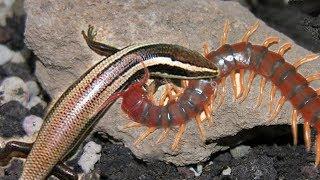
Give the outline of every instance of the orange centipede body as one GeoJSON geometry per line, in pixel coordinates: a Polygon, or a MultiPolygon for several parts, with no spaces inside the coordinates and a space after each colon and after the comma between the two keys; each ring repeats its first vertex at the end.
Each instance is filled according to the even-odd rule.
{"type": "MultiPolygon", "coordinates": [[[[258,22],[247,31],[240,42],[232,45],[226,44],[227,35],[229,28],[228,22],[225,23],[224,34],[221,40],[221,45],[217,50],[209,52],[207,46],[205,48],[205,56],[211,64],[217,67],[220,73],[218,78],[210,80],[190,80],[188,85],[183,86],[182,89],[176,90],[178,88],[171,84],[167,86],[167,89],[163,96],[158,106],[154,104],[153,98],[149,95],[153,93],[142,90],[142,84],[129,88],[128,93],[123,96],[123,101],[122,108],[129,116],[132,120],[149,127],[136,141],[135,144],[139,143],[155,130],[161,127],[165,129],[157,142],[159,142],[166,136],[168,130],[168,126],[179,126],[179,131],[175,138],[172,148],[176,150],[177,144],[186,128],[186,122],[193,118],[195,118],[200,134],[201,139],[204,140],[204,130],[201,125],[200,113],[205,112],[210,121],[212,101],[216,98],[215,87],[211,85],[214,81],[222,87],[221,97],[217,107],[221,106],[224,100],[226,91],[225,83],[226,77],[231,76],[232,85],[235,99],[245,100],[250,90],[253,80],[257,75],[261,75],[260,87],[260,91],[256,108],[261,105],[264,87],[267,81],[272,81],[272,88],[270,96],[270,120],[272,120],[277,116],[285,102],[288,101],[293,105],[292,116],[292,132],[294,140],[294,144],[297,144],[297,117],[299,113],[304,120],[304,137],[307,150],[311,148],[310,126],[314,127],[319,134],[320,128],[320,105],[319,90],[315,90],[309,85],[311,81],[320,79],[320,73],[310,76],[306,78],[297,72],[297,68],[304,63],[312,61],[319,57],[316,55],[312,54],[300,59],[292,65],[284,60],[283,56],[287,50],[291,48],[291,44],[287,43],[280,47],[279,52],[274,52],[267,49],[270,45],[279,41],[277,37],[271,37],[265,40],[262,45],[254,45],[247,41],[254,31],[258,28],[258,22]],[[275,93],[278,88],[282,95],[274,109],[272,109],[275,102],[275,93]],[[236,78],[235,76],[238,71],[240,74],[240,93],[237,94],[236,78]],[[248,84],[244,86],[244,75],[245,71],[250,71],[248,84]],[[163,101],[167,96],[169,100],[165,106],[163,101]],[[172,98],[173,91],[179,97],[172,98]]],[[[320,135],[316,136],[316,157],[315,164],[318,165],[320,160],[320,135]]],[[[137,124],[130,124],[129,126],[134,126],[137,124]]]]}

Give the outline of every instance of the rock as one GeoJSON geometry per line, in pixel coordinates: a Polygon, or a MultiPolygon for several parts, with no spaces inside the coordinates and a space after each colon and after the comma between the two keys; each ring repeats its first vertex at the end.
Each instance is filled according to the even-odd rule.
{"type": "Polygon", "coordinates": [[[33,79],[30,69],[29,69],[28,65],[24,64],[8,63],[2,66],[2,74],[3,74],[7,76],[16,76],[24,80],[24,81],[28,81],[33,79]]]}
{"type": "Polygon", "coordinates": [[[230,152],[234,159],[235,158],[240,158],[248,154],[251,149],[251,147],[249,146],[240,145],[240,146],[234,148],[230,150],[230,152]]]}
{"type": "MultiPolygon", "coordinates": [[[[168,164],[156,160],[151,162],[146,162],[138,161],[134,156],[130,150],[122,145],[113,144],[107,143],[109,144],[103,144],[102,148],[101,157],[96,166],[97,170],[100,175],[100,179],[182,179],[177,170],[172,164],[168,164]]],[[[186,168],[185,168],[193,176],[193,172],[186,168]]]]}
{"type": "Polygon", "coordinates": [[[25,63],[25,59],[21,53],[22,52],[15,52],[14,51],[13,56],[11,60],[12,63],[18,63],[16,64],[21,63],[25,63]]]}
{"type": "Polygon", "coordinates": [[[23,124],[22,125],[24,130],[28,136],[30,136],[39,131],[43,122],[43,119],[37,116],[33,115],[28,115],[30,116],[25,117],[23,121],[23,124]]]}
{"type": "Polygon", "coordinates": [[[94,166],[97,161],[99,161],[99,160],[101,156],[101,149],[102,149],[101,145],[98,144],[92,141],[89,141],[84,147],[84,151],[78,162],[78,164],[86,174],[90,172],[90,171],[94,169],[94,166]]]}
{"type": "Polygon", "coordinates": [[[200,164],[198,164],[196,169],[192,168],[189,169],[194,172],[195,177],[199,177],[202,173],[203,166],[200,164]]]}
{"type": "Polygon", "coordinates": [[[10,164],[10,166],[5,169],[5,176],[1,177],[1,179],[10,180],[19,179],[19,178],[21,175],[23,167],[23,161],[16,159],[14,159],[10,164]]]}
{"type": "Polygon", "coordinates": [[[178,174],[179,173],[182,177],[182,179],[190,179],[194,178],[196,173],[197,173],[193,168],[181,167],[177,167],[178,174]]]}
{"type": "Polygon", "coordinates": [[[40,91],[40,89],[38,85],[35,81],[27,81],[26,84],[29,90],[29,94],[31,94],[28,96],[35,96],[39,95],[40,91]]]}
{"type": "Polygon", "coordinates": [[[16,0],[5,0],[0,2],[0,26],[5,26],[6,24],[6,18],[12,16],[13,13],[11,8],[15,1],[16,0]]]}
{"type": "Polygon", "coordinates": [[[40,104],[38,104],[36,105],[32,107],[31,106],[30,113],[37,116],[42,117],[44,116],[44,107],[46,107],[40,104]]]}
{"type": "MultiPolygon", "coordinates": [[[[228,18],[231,23],[231,29],[227,42],[234,43],[239,41],[248,27],[254,24],[257,20],[250,12],[236,2],[203,0],[199,1],[172,1],[168,2],[156,1],[129,1],[89,2],[82,0],[75,2],[67,2],[31,0],[25,3],[28,16],[26,24],[26,43],[40,59],[36,64],[36,74],[45,90],[55,99],[65,90],[87,69],[102,58],[90,50],[81,36],[80,31],[87,29],[88,23],[103,31],[99,31],[97,39],[103,42],[105,41],[114,46],[121,48],[128,45],[146,42],[162,42],[182,45],[191,49],[203,52],[202,45],[207,42],[214,48],[218,47],[223,28],[224,21],[228,18]]],[[[180,165],[195,163],[207,160],[212,153],[229,148],[228,144],[217,144],[217,140],[224,137],[231,137],[243,129],[249,129],[254,127],[275,124],[288,124],[290,116],[290,104],[286,102],[277,120],[270,123],[266,115],[268,111],[266,98],[270,92],[270,85],[267,86],[264,96],[264,101],[260,110],[253,109],[259,90],[259,77],[253,81],[253,87],[247,99],[240,105],[232,102],[232,93],[229,78],[227,82],[227,93],[225,105],[216,111],[213,116],[215,124],[211,128],[205,123],[207,143],[203,143],[198,136],[198,131],[194,122],[188,123],[186,132],[183,136],[180,149],[176,152],[169,149],[177,129],[171,131],[168,139],[161,145],[154,144],[162,130],[157,131],[137,146],[133,146],[134,140],[147,128],[134,128],[125,130],[121,128],[131,120],[122,112],[120,106],[121,100],[117,101],[100,120],[94,131],[105,131],[115,139],[123,141],[126,147],[129,147],[138,158],[150,161],[156,159],[180,165]]],[[[261,44],[269,36],[279,36],[281,44],[269,48],[275,51],[285,42],[293,43],[293,48],[285,55],[285,59],[292,63],[298,58],[311,53],[295,44],[289,38],[260,22],[260,28],[249,40],[255,44],[261,44]]],[[[298,70],[304,75],[309,75],[318,71],[317,61],[305,65],[298,70]]]]}
{"type": "Polygon", "coordinates": [[[239,163],[234,167],[232,169],[231,173],[231,177],[236,177],[239,179],[276,179],[277,177],[277,173],[274,167],[274,163],[273,159],[267,156],[262,155],[258,159],[250,158],[252,157],[247,157],[244,162],[239,163]]]}
{"type": "Polygon", "coordinates": [[[11,60],[13,56],[13,51],[12,51],[7,47],[3,45],[0,44],[0,64],[1,66],[5,64],[11,60]]]}
{"type": "Polygon", "coordinates": [[[11,101],[17,101],[21,103],[22,105],[26,106],[29,98],[27,85],[25,84],[23,80],[18,77],[14,76],[6,78],[5,78],[1,84],[0,88],[0,92],[2,92],[2,96],[1,94],[2,99],[0,102],[3,104],[8,102],[11,101]]]}
{"type": "Polygon", "coordinates": [[[47,106],[46,105],[46,103],[38,96],[31,96],[29,101],[28,102],[26,106],[29,110],[30,109],[35,106],[39,104],[43,107],[47,106]]]}
{"type": "Polygon", "coordinates": [[[22,126],[22,121],[29,113],[27,109],[17,101],[11,101],[9,102],[4,104],[0,106],[0,136],[6,138],[17,136],[22,136],[26,135],[26,134],[22,126]]]}
{"type": "Polygon", "coordinates": [[[231,169],[232,168],[228,167],[222,171],[222,175],[227,176],[231,175],[231,169]]]}

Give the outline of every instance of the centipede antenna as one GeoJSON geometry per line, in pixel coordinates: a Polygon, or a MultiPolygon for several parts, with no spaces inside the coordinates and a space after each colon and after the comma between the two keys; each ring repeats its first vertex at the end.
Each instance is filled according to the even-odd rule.
{"type": "Polygon", "coordinates": [[[316,135],[316,143],[315,141],[316,145],[315,143],[316,151],[316,155],[315,166],[318,166],[320,161],[320,136],[318,135],[316,135]]]}
{"type": "Polygon", "coordinates": [[[312,54],[308,55],[302,58],[297,60],[293,65],[296,69],[297,68],[305,63],[310,62],[319,58],[319,55],[315,54],[312,54]]]}
{"type": "Polygon", "coordinates": [[[311,82],[315,80],[319,80],[320,78],[320,72],[317,73],[309,76],[305,79],[309,82],[311,82]]]}
{"type": "Polygon", "coordinates": [[[221,38],[220,42],[220,46],[221,46],[227,43],[227,40],[228,34],[230,30],[230,24],[229,20],[226,20],[224,26],[223,32],[223,36],[221,38]]]}
{"type": "Polygon", "coordinates": [[[297,145],[298,138],[298,134],[297,121],[298,111],[296,109],[292,109],[291,118],[291,125],[293,140],[293,144],[296,145],[297,145]]]}
{"type": "Polygon", "coordinates": [[[134,143],[134,146],[136,146],[146,138],[158,128],[155,127],[150,127],[143,133],[142,133],[134,143]]]}
{"type": "Polygon", "coordinates": [[[244,91],[244,77],[245,69],[240,69],[239,75],[240,77],[239,76],[240,80],[240,91],[236,98],[237,98],[237,99],[241,97],[244,91]]]}
{"type": "Polygon", "coordinates": [[[256,106],[255,107],[256,110],[259,106],[260,108],[261,102],[262,104],[262,99],[265,86],[267,81],[265,80],[267,79],[261,76],[259,89],[259,93],[256,106]]]}
{"type": "Polygon", "coordinates": [[[272,108],[274,103],[274,99],[276,91],[276,87],[273,83],[272,86],[270,93],[270,99],[269,108],[269,112],[270,116],[272,112],[272,108]]]}
{"type": "Polygon", "coordinates": [[[242,42],[248,42],[249,39],[252,34],[256,31],[259,26],[259,22],[258,20],[255,24],[246,31],[242,38],[242,42]]]}
{"type": "Polygon", "coordinates": [[[184,133],[186,129],[186,124],[181,124],[179,128],[178,132],[175,137],[174,141],[171,147],[173,149],[171,150],[176,150],[181,139],[183,134],[184,134],[184,133]]]}
{"type": "Polygon", "coordinates": [[[257,74],[253,71],[251,71],[249,75],[249,78],[247,86],[245,88],[242,98],[240,99],[240,103],[244,101],[248,95],[250,91],[252,84],[253,81],[256,75],[257,74]]]}
{"type": "Polygon", "coordinates": [[[263,42],[262,46],[264,46],[268,48],[269,47],[273,44],[275,44],[279,42],[279,37],[269,37],[263,42]]]}
{"type": "Polygon", "coordinates": [[[284,55],[288,50],[292,48],[292,44],[290,43],[286,43],[284,44],[279,48],[278,53],[279,55],[284,56],[284,55]]]}
{"type": "Polygon", "coordinates": [[[164,127],[164,130],[161,134],[159,138],[156,143],[159,144],[165,140],[168,136],[170,128],[166,127],[165,129],[164,127]]]}
{"type": "Polygon", "coordinates": [[[311,147],[311,135],[310,124],[307,120],[306,122],[305,120],[303,128],[304,130],[304,136],[305,146],[307,151],[310,151],[311,147]]]}
{"type": "Polygon", "coordinates": [[[224,76],[221,80],[221,90],[222,88],[220,96],[220,100],[217,106],[216,105],[216,109],[217,109],[221,106],[223,105],[226,94],[226,83],[225,85],[226,81],[226,79],[224,76]]]}
{"type": "Polygon", "coordinates": [[[274,119],[279,113],[282,107],[286,101],[286,97],[284,96],[282,96],[278,102],[278,103],[275,110],[273,112],[269,119],[269,121],[275,120],[274,119]]]}
{"type": "Polygon", "coordinates": [[[237,98],[237,89],[236,78],[236,74],[235,70],[233,70],[230,75],[232,84],[233,94],[233,99],[234,103],[237,98]]]}
{"type": "Polygon", "coordinates": [[[196,124],[199,131],[200,138],[204,143],[205,141],[205,131],[202,125],[201,124],[201,119],[200,115],[198,115],[194,118],[196,119],[196,124]]]}

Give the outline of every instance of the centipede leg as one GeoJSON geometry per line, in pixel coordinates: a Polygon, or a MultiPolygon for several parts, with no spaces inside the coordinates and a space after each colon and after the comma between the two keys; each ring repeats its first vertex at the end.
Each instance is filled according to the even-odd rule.
{"type": "Polygon", "coordinates": [[[169,98],[172,97],[172,87],[168,82],[165,86],[165,91],[162,95],[159,101],[159,105],[162,106],[164,106],[167,99],[169,96],[169,98]]]}
{"type": "Polygon", "coordinates": [[[265,84],[266,86],[266,78],[262,77],[261,77],[260,81],[259,92],[257,103],[257,106],[256,104],[255,108],[256,110],[259,106],[260,108],[261,102],[262,104],[262,100],[265,84]]]}
{"type": "Polygon", "coordinates": [[[249,78],[248,83],[244,91],[242,98],[241,97],[240,102],[243,102],[245,100],[249,93],[252,85],[252,83],[256,75],[257,74],[253,71],[251,71],[249,75],[249,78]]]}
{"type": "Polygon", "coordinates": [[[217,106],[216,105],[216,109],[217,109],[221,106],[223,105],[226,94],[226,83],[225,85],[226,81],[226,79],[224,76],[221,80],[221,90],[222,88],[220,96],[220,100],[217,106]]]}
{"type": "Polygon", "coordinates": [[[309,62],[310,62],[319,58],[319,55],[313,54],[309,54],[311,55],[308,55],[296,61],[293,65],[296,69],[297,68],[303,64],[309,62]]]}
{"type": "Polygon", "coordinates": [[[264,46],[268,48],[269,47],[273,44],[275,44],[279,42],[279,37],[269,37],[263,42],[262,46],[264,46]]]}
{"type": "MultiPolygon", "coordinates": [[[[206,117],[207,120],[208,118],[209,125],[212,126],[213,124],[212,113],[213,111],[211,103],[204,105],[204,110],[206,117]]],[[[213,96],[211,96],[209,102],[212,102],[213,96]]]]}
{"type": "Polygon", "coordinates": [[[284,96],[282,96],[279,101],[277,105],[275,110],[273,112],[269,119],[269,121],[275,120],[274,119],[279,113],[282,107],[286,101],[286,97],[284,96]]]}
{"type": "Polygon", "coordinates": [[[297,145],[298,138],[298,134],[297,121],[298,111],[296,109],[292,109],[291,118],[291,125],[293,140],[293,144],[296,145],[297,145]]]}
{"type": "Polygon", "coordinates": [[[311,147],[311,133],[310,124],[307,120],[306,122],[305,120],[303,128],[304,130],[304,136],[305,146],[307,151],[310,151],[311,147]]]}
{"type": "Polygon", "coordinates": [[[182,88],[185,89],[188,85],[189,81],[188,83],[188,80],[182,80],[181,83],[182,88]]]}
{"type": "Polygon", "coordinates": [[[200,138],[204,143],[205,140],[205,131],[203,127],[201,125],[201,120],[200,115],[198,115],[194,118],[196,119],[196,124],[198,128],[199,132],[200,138]]]}
{"type": "Polygon", "coordinates": [[[165,140],[167,138],[170,128],[166,127],[168,128],[164,128],[164,130],[161,134],[159,138],[156,143],[159,144],[165,140]]]}
{"type": "Polygon", "coordinates": [[[204,52],[204,56],[207,57],[209,53],[209,44],[208,43],[204,43],[203,48],[204,52]]]}
{"type": "Polygon", "coordinates": [[[245,69],[240,69],[239,75],[240,81],[240,91],[236,98],[238,99],[239,98],[243,95],[244,89],[244,77],[245,69]]]}
{"type": "Polygon", "coordinates": [[[316,146],[316,155],[315,166],[318,166],[320,162],[320,136],[318,133],[316,136],[316,141],[315,144],[316,142],[315,148],[316,146]]]}
{"type": "Polygon", "coordinates": [[[283,44],[279,49],[278,52],[279,55],[284,56],[284,55],[288,50],[292,48],[292,44],[288,43],[283,44]]]}
{"type": "Polygon", "coordinates": [[[233,99],[234,103],[237,98],[237,91],[236,76],[236,72],[234,71],[232,71],[230,75],[232,84],[233,94],[233,99]]]}
{"type": "Polygon", "coordinates": [[[172,100],[175,99],[181,95],[184,91],[184,89],[177,86],[173,84],[172,87],[172,88],[175,93],[175,94],[176,95],[172,96],[172,100]]]}
{"type": "Polygon", "coordinates": [[[143,124],[139,123],[133,121],[130,121],[129,123],[125,125],[122,129],[127,129],[135,127],[142,127],[142,125],[143,124]]]}
{"type": "Polygon", "coordinates": [[[134,143],[134,146],[138,145],[140,143],[152,133],[158,128],[154,127],[150,127],[143,133],[142,133],[134,143]]]}
{"type": "Polygon", "coordinates": [[[221,46],[227,43],[227,41],[228,33],[230,29],[230,25],[229,20],[226,20],[224,25],[223,34],[220,41],[220,46],[221,46]]]}
{"type": "Polygon", "coordinates": [[[151,81],[153,82],[151,84],[147,86],[147,95],[148,99],[150,99],[155,105],[155,100],[154,95],[156,87],[155,81],[151,81]]]}
{"type": "Polygon", "coordinates": [[[259,26],[259,22],[257,21],[254,25],[247,30],[243,36],[241,41],[244,42],[248,42],[249,39],[252,34],[256,31],[259,26]]]}
{"type": "Polygon", "coordinates": [[[182,136],[184,133],[186,129],[186,124],[181,124],[179,128],[178,132],[175,137],[174,141],[171,147],[173,149],[171,150],[176,150],[182,137],[182,136]]]}
{"type": "Polygon", "coordinates": [[[320,72],[315,74],[314,74],[307,77],[306,80],[309,82],[311,82],[315,80],[319,80],[320,78],[320,72]]]}
{"type": "Polygon", "coordinates": [[[272,86],[270,93],[270,99],[269,108],[269,112],[270,116],[272,112],[272,108],[274,103],[274,99],[276,91],[276,87],[273,83],[272,86]]]}

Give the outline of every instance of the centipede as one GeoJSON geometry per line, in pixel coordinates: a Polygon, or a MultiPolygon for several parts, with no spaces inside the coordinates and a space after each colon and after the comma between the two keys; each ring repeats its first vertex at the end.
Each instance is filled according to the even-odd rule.
{"type": "MultiPolygon", "coordinates": [[[[259,26],[259,21],[245,32],[240,42],[233,44],[227,44],[227,36],[230,29],[229,21],[226,21],[220,43],[220,47],[215,50],[210,51],[207,44],[204,45],[204,55],[208,61],[218,67],[220,74],[219,78],[208,80],[183,80],[181,88],[170,82],[165,85],[166,89],[157,106],[153,97],[154,87],[144,90],[143,86],[148,78],[147,70],[143,79],[128,88],[122,95],[122,110],[134,121],[124,127],[148,126],[147,130],[140,135],[134,143],[136,146],[157,129],[164,128],[157,142],[163,141],[167,136],[170,127],[178,126],[179,128],[171,148],[176,151],[183,134],[186,130],[186,123],[192,119],[195,119],[201,139],[205,140],[205,131],[201,124],[206,119],[212,124],[213,103],[219,93],[220,101],[215,103],[216,109],[222,106],[226,95],[226,78],[230,76],[234,99],[243,102],[247,97],[250,91],[254,77],[260,76],[259,94],[255,108],[260,108],[266,83],[270,80],[271,84],[269,111],[269,121],[275,120],[285,102],[288,101],[292,104],[291,119],[292,133],[294,145],[297,145],[298,134],[297,125],[297,120],[299,115],[304,119],[303,130],[305,145],[308,152],[311,148],[311,126],[319,133],[320,129],[320,89],[316,90],[309,85],[312,81],[320,79],[320,73],[318,73],[305,77],[298,72],[298,67],[319,58],[317,54],[311,54],[301,58],[292,64],[289,63],[284,60],[284,54],[293,46],[289,43],[286,43],[280,47],[277,53],[268,49],[270,46],[279,42],[279,37],[269,37],[260,45],[255,45],[249,42],[250,36],[256,31],[259,26]],[[275,96],[277,89],[281,94],[280,100],[276,103],[275,96]],[[248,70],[249,74],[247,84],[244,83],[244,75],[248,70]],[[240,86],[238,87],[236,81],[236,73],[239,73],[240,86]],[[217,92],[217,84],[220,88],[222,92],[217,92]],[[204,112],[205,118],[200,117],[204,112]]],[[[318,166],[320,161],[320,137],[317,133],[315,141],[315,165],[318,166]]]]}

